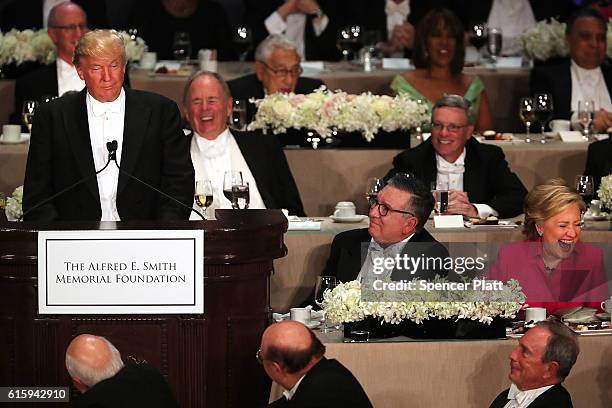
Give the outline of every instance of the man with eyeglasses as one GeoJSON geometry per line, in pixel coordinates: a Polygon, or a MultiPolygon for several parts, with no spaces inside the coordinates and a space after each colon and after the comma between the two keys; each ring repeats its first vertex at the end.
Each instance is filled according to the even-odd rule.
{"type": "Polygon", "coordinates": [[[374,199],[370,200],[369,218],[370,222],[369,228],[345,231],[335,236],[331,246],[330,255],[322,274],[334,276],[341,282],[358,280],[363,284],[369,284],[376,280],[394,280],[431,279],[438,275],[444,276],[448,272],[433,262],[428,266],[422,265],[415,267],[403,265],[398,268],[378,268],[381,259],[396,259],[397,255],[421,259],[444,259],[449,256],[446,248],[435,240],[424,228],[426,222],[434,206],[434,200],[429,190],[422,182],[411,175],[396,173],[374,199]]]}
{"type": "Polygon", "coordinates": [[[261,364],[267,375],[284,389],[282,397],[268,405],[273,408],[288,407],[336,407],[371,408],[372,404],[364,390],[358,381],[350,371],[335,359],[328,359],[324,356],[325,347],[312,331],[301,323],[294,321],[285,321],[268,326],[262,337],[260,349],[256,352],[256,359],[261,364]]]}
{"type": "MultiPolygon", "coordinates": [[[[267,95],[279,92],[286,93],[294,92],[300,94],[310,93],[324,84],[321,80],[301,77],[302,70],[299,57],[295,43],[282,35],[270,35],[260,43],[255,52],[255,73],[228,82],[233,99],[247,101],[252,98],[260,99],[267,95]]],[[[256,112],[256,106],[251,103],[247,103],[247,121],[251,122],[256,112]]]]}
{"type": "Polygon", "coordinates": [[[439,99],[432,108],[432,132],[430,138],[416,147],[398,154],[393,160],[393,166],[387,177],[399,172],[410,172],[434,190],[449,190],[448,213],[483,219],[493,215],[503,218],[510,218],[522,213],[523,201],[527,191],[521,181],[510,169],[501,148],[488,144],[480,143],[472,137],[474,127],[469,114],[470,102],[458,95],[446,95],[439,99]]]}

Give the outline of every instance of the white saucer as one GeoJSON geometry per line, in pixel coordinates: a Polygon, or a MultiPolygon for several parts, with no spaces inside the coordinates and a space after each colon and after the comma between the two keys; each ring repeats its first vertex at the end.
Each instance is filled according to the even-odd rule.
{"type": "Polygon", "coordinates": [[[4,139],[4,135],[0,135],[0,143],[5,144],[18,144],[23,143],[29,140],[30,138],[30,134],[28,133],[21,133],[20,139],[15,141],[9,141],[4,139]]]}
{"type": "Polygon", "coordinates": [[[366,215],[357,215],[345,217],[340,217],[332,215],[330,217],[334,222],[343,223],[355,223],[363,221],[368,216],[366,215]]]}
{"type": "Polygon", "coordinates": [[[311,329],[313,329],[321,325],[321,322],[316,320],[311,320],[306,326],[310,328],[311,329]]]}

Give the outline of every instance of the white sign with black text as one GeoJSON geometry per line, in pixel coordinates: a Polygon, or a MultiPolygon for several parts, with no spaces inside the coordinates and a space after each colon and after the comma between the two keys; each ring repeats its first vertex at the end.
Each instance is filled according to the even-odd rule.
{"type": "Polygon", "coordinates": [[[40,314],[201,314],[204,310],[204,230],[96,230],[92,231],[42,231],[38,233],[38,308],[40,314]]]}

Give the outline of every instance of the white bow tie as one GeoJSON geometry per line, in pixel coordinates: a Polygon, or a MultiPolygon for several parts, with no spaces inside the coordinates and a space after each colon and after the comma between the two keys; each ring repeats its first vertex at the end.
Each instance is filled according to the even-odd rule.
{"type": "Polygon", "coordinates": [[[94,116],[99,117],[104,115],[108,113],[120,113],[120,104],[119,100],[111,102],[101,103],[103,102],[96,101],[92,99],[92,109],[94,116]]]}
{"type": "Polygon", "coordinates": [[[410,10],[409,5],[409,1],[402,1],[401,3],[397,3],[393,1],[388,1],[386,2],[385,11],[387,15],[397,14],[400,14],[405,17],[409,14],[410,10]]]}
{"type": "Polygon", "coordinates": [[[437,168],[437,172],[441,174],[461,174],[465,172],[465,167],[463,163],[452,164],[443,162],[444,161],[438,161],[437,168]]]}
{"type": "Polygon", "coordinates": [[[209,140],[202,138],[200,140],[201,143],[200,146],[201,153],[205,158],[210,159],[214,159],[222,156],[225,152],[227,148],[227,144],[226,140],[221,140],[217,139],[213,140],[209,140]]]}

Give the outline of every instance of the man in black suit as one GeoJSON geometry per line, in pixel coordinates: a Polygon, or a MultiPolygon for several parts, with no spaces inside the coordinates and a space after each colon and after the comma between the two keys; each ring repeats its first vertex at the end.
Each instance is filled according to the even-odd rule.
{"type": "Polygon", "coordinates": [[[145,364],[132,364],[124,365],[119,352],[107,339],[89,334],[81,334],[72,340],[66,352],[66,367],[72,379],[73,385],[82,395],[75,400],[72,406],[80,408],[91,407],[103,408],[136,407],[167,408],[178,407],[178,404],[163,376],[155,369],[145,364]]]}
{"type": "Polygon", "coordinates": [[[35,116],[26,169],[23,204],[25,220],[40,221],[63,220],[144,220],[161,219],[172,220],[187,219],[193,200],[194,173],[189,157],[189,141],[180,129],[180,113],[175,103],[164,97],[152,93],[123,89],[122,85],[127,61],[123,41],[116,32],[108,30],[97,30],[86,33],[77,44],[73,61],[87,88],[79,93],[68,95],[40,106],[35,116]],[[116,157],[122,171],[113,163],[96,175],[107,163],[109,143],[117,141],[116,157]],[[180,205],[130,177],[128,173],[157,188],[184,204],[180,205]]]}
{"type": "Polygon", "coordinates": [[[300,195],[288,165],[286,158],[275,137],[254,132],[241,132],[228,129],[227,122],[231,115],[233,102],[227,83],[216,73],[201,71],[190,78],[186,85],[183,99],[185,114],[193,131],[191,139],[191,156],[197,180],[210,180],[214,191],[214,200],[211,209],[222,208],[231,208],[231,203],[222,193],[224,186],[224,173],[231,171],[242,171],[244,182],[249,182],[250,198],[249,208],[287,209],[291,215],[305,216],[300,195]]]}
{"type": "Polygon", "coordinates": [[[512,383],[511,387],[499,394],[489,408],[519,407],[540,408],[554,407],[559,408],[569,408],[573,407],[570,394],[561,384],[569,374],[579,354],[579,346],[575,334],[565,325],[556,321],[543,321],[536,323],[535,327],[531,329],[519,340],[519,344],[509,355],[511,369],[509,377],[512,383]]]}
{"type": "Polygon", "coordinates": [[[393,166],[387,177],[397,172],[412,173],[427,185],[438,190],[449,190],[448,213],[474,217],[486,218],[491,215],[507,218],[522,214],[523,200],[527,192],[521,181],[510,169],[501,148],[487,144],[482,144],[471,137],[474,127],[470,121],[469,108],[470,104],[463,97],[456,95],[447,95],[439,99],[432,109],[432,133],[430,138],[418,146],[398,154],[393,160],[393,166]]]}
{"type": "Polygon", "coordinates": [[[607,42],[606,31],[606,22],[598,12],[589,8],[585,8],[578,11],[569,18],[566,28],[566,44],[571,57],[555,64],[544,64],[533,69],[530,79],[531,94],[544,93],[551,93],[554,103],[554,119],[571,119],[578,126],[577,110],[579,101],[589,100],[594,102],[596,110],[592,126],[598,131],[605,132],[612,124],[612,67],[606,59],[607,42]]]}
{"type": "Polygon", "coordinates": [[[442,259],[448,258],[448,252],[445,247],[436,241],[424,228],[426,222],[434,206],[434,200],[429,190],[419,179],[403,174],[396,174],[388,181],[386,186],[379,192],[376,198],[371,199],[369,212],[370,228],[345,231],[335,236],[331,246],[330,255],[321,275],[336,276],[337,280],[343,282],[358,280],[365,284],[373,284],[375,280],[394,280],[431,279],[436,275],[446,275],[447,271],[437,265],[426,267],[405,267],[383,268],[380,259],[395,258],[398,254],[402,257],[442,259]]]}
{"type": "Polygon", "coordinates": [[[270,95],[278,92],[304,94],[310,93],[323,85],[322,81],[301,76],[300,58],[297,52],[295,43],[281,35],[270,35],[257,46],[255,56],[255,74],[251,74],[232,80],[228,82],[232,97],[236,101],[242,100],[247,102],[247,122],[251,122],[257,110],[255,104],[248,102],[250,98],[261,99],[266,95],[270,95]]]}
{"type": "Polygon", "coordinates": [[[592,176],[594,181],[594,190],[596,194],[601,182],[601,178],[612,174],[612,139],[607,139],[595,142],[589,145],[587,156],[586,166],[584,174],[592,176]]]}
{"type": "Polygon", "coordinates": [[[268,326],[262,337],[261,346],[256,355],[258,360],[270,378],[284,388],[283,397],[268,405],[275,408],[290,407],[337,407],[368,408],[373,407],[367,395],[358,381],[350,371],[335,359],[328,359],[324,357],[325,347],[309,328],[298,322],[292,321],[285,321],[268,326]]]}

